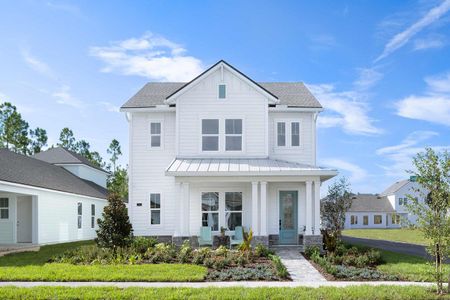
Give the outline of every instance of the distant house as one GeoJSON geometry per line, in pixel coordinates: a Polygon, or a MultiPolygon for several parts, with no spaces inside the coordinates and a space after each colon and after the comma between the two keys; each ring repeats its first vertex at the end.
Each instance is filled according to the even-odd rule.
{"type": "Polygon", "coordinates": [[[106,185],[107,172],[94,165],[85,158],[71,151],[58,147],[39,153],[33,157],[29,157],[15,153],[5,149],[0,149],[0,244],[31,243],[36,244],[55,243],[91,239],[96,236],[97,222],[106,203],[107,190],[106,185]]]}
{"type": "Polygon", "coordinates": [[[424,201],[420,192],[416,191],[421,189],[419,184],[411,177],[410,179],[399,181],[393,184],[380,194],[356,194],[352,196],[352,205],[350,209],[346,214],[345,229],[356,228],[399,228],[408,224],[416,224],[417,220],[416,216],[408,212],[406,205],[409,200],[408,195],[415,197],[420,201],[424,201]]]}

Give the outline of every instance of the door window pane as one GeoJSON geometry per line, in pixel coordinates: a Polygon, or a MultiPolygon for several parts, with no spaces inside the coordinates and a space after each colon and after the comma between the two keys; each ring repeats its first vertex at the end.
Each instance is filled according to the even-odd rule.
{"type": "Polygon", "coordinates": [[[291,125],[291,146],[298,146],[300,145],[300,141],[299,126],[300,126],[299,122],[292,122],[291,125]]]}
{"type": "Polygon", "coordinates": [[[280,146],[285,146],[286,144],[286,132],[285,123],[283,122],[278,122],[277,125],[277,145],[280,146]]]}

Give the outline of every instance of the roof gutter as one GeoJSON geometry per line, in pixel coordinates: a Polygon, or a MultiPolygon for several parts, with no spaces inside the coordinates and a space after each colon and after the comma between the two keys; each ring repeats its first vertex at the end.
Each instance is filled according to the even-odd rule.
{"type": "Polygon", "coordinates": [[[325,109],[321,108],[317,108],[303,107],[297,107],[281,106],[277,106],[275,107],[269,107],[269,111],[272,112],[313,112],[318,113],[323,111],[325,109]]]}

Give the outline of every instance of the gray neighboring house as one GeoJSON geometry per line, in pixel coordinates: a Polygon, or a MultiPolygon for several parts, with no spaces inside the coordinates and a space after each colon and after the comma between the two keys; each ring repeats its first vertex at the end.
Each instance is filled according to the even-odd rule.
{"type": "Polygon", "coordinates": [[[97,222],[106,203],[107,190],[106,181],[107,172],[95,166],[79,155],[63,148],[53,148],[30,157],[15,153],[5,149],[0,149],[0,245],[11,245],[19,243],[47,244],[81,240],[92,239],[96,236],[97,222]]]}

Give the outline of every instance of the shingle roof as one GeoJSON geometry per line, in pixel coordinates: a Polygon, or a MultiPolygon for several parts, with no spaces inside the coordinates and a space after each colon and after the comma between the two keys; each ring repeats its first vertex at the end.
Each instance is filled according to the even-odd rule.
{"type": "Polygon", "coordinates": [[[379,195],[373,194],[356,194],[352,196],[352,204],[349,210],[351,212],[395,212],[395,211],[388,199],[379,195]]]}
{"type": "Polygon", "coordinates": [[[79,154],[61,147],[56,147],[54,148],[50,148],[47,150],[36,154],[32,157],[53,164],[84,164],[101,171],[106,172],[106,171],[92,163],[86,158],[79,154]]]}
{"type": "Polygon", "coordinates": [[[106,199],[107,193],[106,189],[92,182],[79,178],[63,168],[41,160],[15,153],[5,149],[0,149],[0,181],[4,181],[38,187],[65,192],[98,198],[106,199]]]}
{"type": "Polygon", "coordinates": [[[390,186],[384,191],[379,195],[383,196],[388,196],[393,194],[399,190],[401,188],[406,185],[409,181],[407,178],[406,180],[404,180],[396,182],[390,186]]]}
{"type": "MultiPolygon", "coordinates": [[[[321,104],[318,101],[305,85],[301,82],[258,82],[259,85],[273,94],[280,100],[280,105],[284,105],[296,107],[315,108],[322,108],[321,104]]],[[[165,105],[164,100],[187,83],[180,82],[149,82],[142,88],[121,107],[124,108],[136,108],[151,107],[157,105],[165,105]]]]}

